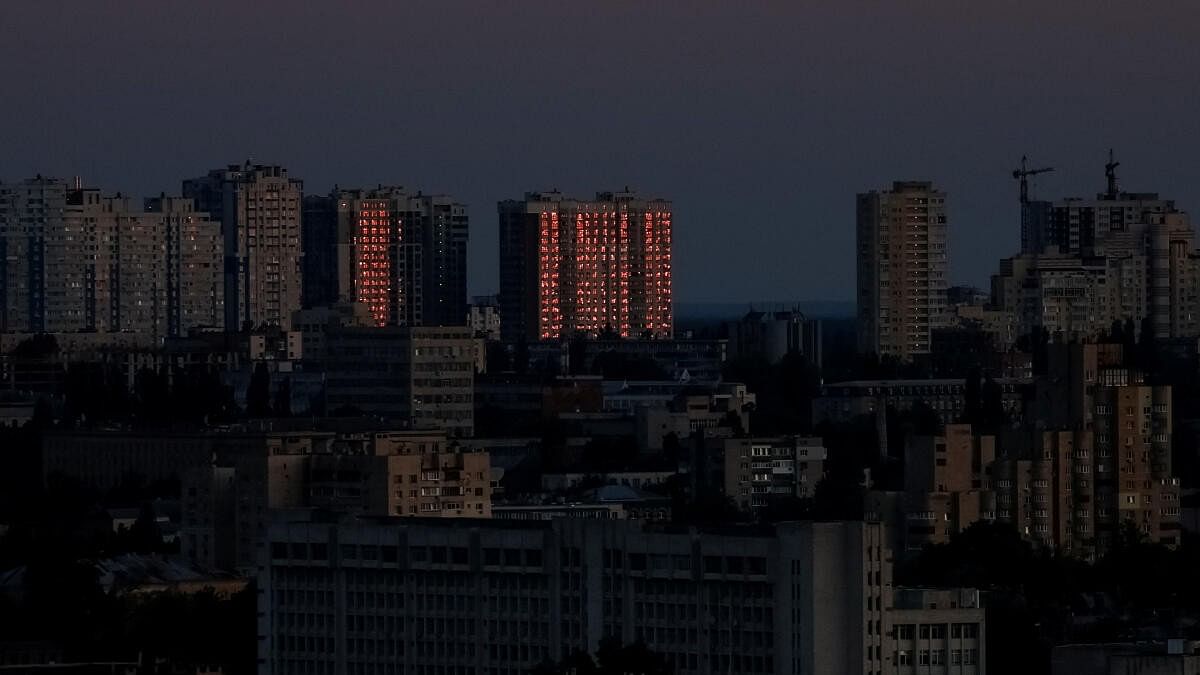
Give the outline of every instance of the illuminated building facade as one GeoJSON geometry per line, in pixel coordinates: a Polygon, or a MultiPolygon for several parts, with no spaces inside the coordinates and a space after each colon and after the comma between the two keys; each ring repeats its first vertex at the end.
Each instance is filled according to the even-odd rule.
{"type": "Polygon", "coordinates": [[[504,340],[552,340],[571,335],[670,338],[673,330],[671,241],[672,205],[668,200],[643,199],[629,192],[598,193],[593,201],[566,198],[560,193],[527,193],[524,200],[499,203],[501,250],[501,303],[502,333],[504,340]]]}
{"type": "Polygon", "coordinates": [[[367,305],[375,325],[463,325],[466,319],[466,264],[467,208],[448,197],[410,194],[402,187],[381,187],[365,190],[341,190],[334,195],[337,213],[337,277],[338,299],[344,302],[358,302],[367,305]]]}

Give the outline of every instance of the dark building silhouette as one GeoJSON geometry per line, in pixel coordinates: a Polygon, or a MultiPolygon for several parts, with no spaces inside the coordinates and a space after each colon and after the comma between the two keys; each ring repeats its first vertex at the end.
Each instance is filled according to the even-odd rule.
{"type": "Polygon", "coordinates": [[[302,297],[302,305],[306,308],[327,306],[337,301],[337,203],[335,197],[327,195],[308,195],[303,198],[302,209],[302,247],[304,251],[302,297]]]}

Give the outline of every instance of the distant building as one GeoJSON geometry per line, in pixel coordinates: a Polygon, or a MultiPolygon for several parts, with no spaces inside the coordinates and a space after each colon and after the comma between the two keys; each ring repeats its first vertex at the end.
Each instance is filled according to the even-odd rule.
{"type": "Polygon", "coordinates": [[[302,249],[304,253],[303,262],[302,308],[310,309],[332,305],[338,301],[338,258],[337,254],[338,224],[336,199],[328,195],[304,195],[302,202],[302,249]]]}
{"type": "Polygon", "coordinates": [[[0,330],[36,333],[47,331],[46,299],[48,291],[55,292],[46,285],[56,283],[52,272],[48,276],[46,265],[46,240],[64,227],[63,215],[66,207],[68,187],[66,182],[40,176],[13,184],[0,184],[0,244],[3,248],[0,257],[0,278],[3,282],[2,306],[0,310],[0,330]]]}
{"type": "Polygon", "coordinates": [[[325,374],[327,411],[335,411],[344,408],[403,421],[415,429],[445,429],[451,436],[472,436],[474,427],[473,383],[474,379],[474,345],[467,327],[386,327],[382,328],[336,328],[325,334],[325,353],[305,356],[309,365],[325,374]]]}
{"type": "Polygon", "coordinates": [[[506,342],[554,340],[572,335],[665,338],[673,335],[672,276],[672,205],[667,200],[641,198],[629,191],[597,194],[594,200],[572,199],[557,192],[527,193],[524,199],[499,202],[502,336],[506,342]]]}
{"type": "Polygon", "coordinates": [[[376,324],[380,326],[462,326],[466,319],[466,292],[468,221],[466,206],[446,196],[430,196],[395,186],[380,186],[372,189],[338,190],[333,195],[337,212],[337,283],[339,299],[343,302],[358,302],[367,305],[376,324]]]}
{"type": "Polygon", "coordinates": [[[931,331],[944,321],[947,281],[947,234],[946,195],[928,182],[896,181],[890,190],[861,193],[857,199],[857,288],[859,352],[895,357],[905,361],[930,353],[931,331]]]}
{"type": "Polygon", "coordinates": [[[478,296],[473,298],[467,309],[467,324],[472,330],[474,335],[489,340],[501,340],[501,319],[499,309],[499,296],[478,296]]]}
{"type": "Polygon", "coordinates": [[[949,423],[941,434],[934,436],[910,436],[906,443],[903,490],[898,492],[873,491],[867,492],[864,512],[866,520],[884,522],[889,532],[889,544],[898,555],[907,555],[920,551],[927,545],[948,543],[951,536],[979,521],[996,520],[996,496],[992,489],[991,473],[997,450],[994,436],[973,433],[971,425],[949,423]]]}
{"type": "Polygon", "coordinates": [[[251,570],[261,552],[262,536],[273,509],[320,508],[337,512],[384,516],[490,517],[491,478],[488,454],[456,445],[439,432],[385,431],[306,431],[214,435],[211,454],[206,462],[181,473],[183,485],[181,547],[183,556],[209,568],[251,570]]]}
{"type": "Polygon", "coordinates": [[[992,472],[998,495],[998,518],[1012,520],[1032,538],[1088,558],[1108,550],[1124,523],[1134,524],[1149,540],[1172,546],[1181,543],[1179,481],[1171,471],[1172,407],[1170,386],[1145,384],[1141,373],[1124,365],[1121,344],[1068,344],[1050,346],[1046,376],[1038,380],[1035,396],[1035,416],[1045,430],[1033,434],[1028,453],[992,472]],[[1036,497],[1031,506],[1026,498],[1031,490],[1036,497]]]}
{"type": "Polygon", "coordinates": [[[1146,319],[1156,339],[1200,336],[1200,255],[1195,250],[1195,233],[1188,214],[1157,194],[1119,191],[1115,174],[1116,163],[1107,167],[1107,187],[1093,199],[1070,198],[1057,201],[1030,201],[1022,204],[1022,254],[1001,261],[999,273],[993,279],[993,305],[1015,316],[1020,335],[1038,327],[1068,339],[1090,339],[1108,332],[1111,322],[1131,320],[1138,331],[1146,319]]]}
{"type": "MultiPolygon", "coordinates": [[[[828,453],[821,438],[789,437],[778,438],[722,438],[706,439],[702,442],[721,459],[724,494],[730,498],[743,510],[756,511],[768,507],[774,500],[813,497],[815,488],[823,477],[828,453]]],[[[710,464],[717,459],[712,456],[710,464]]]]}
{"type": "Polygon", "coordinates": [[[1140,372],[1124,365],[1121,344],[1069,344],[1049,346],[1047,373],[1035,381],[1025,423],[1018,428],[1004,427],[996,435],[977,432],[967,425],[947,425],[942,435],[910,437],[905,454],[904,492],[870,492],[866,501],[867,520],[890,523],[889,541],[898,553],[918,550],[928,543],[941,543],[978,520],[1008,522],[1033,544],[1086,559],[1096,559],[1110,549],[1124,527],[1134,526],[1150,541],[1172,547],[1181,543],[1180,487],[1171,467],[1172,412],[1170,387],[1146,385],[1140,372]]]}
{"type": "Polygon", "coordinates": [[[804,357],[807,362],[819,370],[822,364],[822,346],[821,324],[819,320],[806,318],[802,312],[796,309],[788,311],[750,311],[741,320],[727,323],[729,339],[729,354],[731,358],[741,358],[751,356],[760,356],[770,363],[775,364],[789,354],[797,354],[804,357]]]}
{"type": "Polygon", "coordinates": [[[960,590],[957,602],[897,591],[894,609],[890,559],[879,526],[861,523],[792,523],[727,532],[672,528],[619,519],[568,518],[556,520],[332,520],[297,513],[290,522],[281,519],[272,526],[259,580],[260,654],[262,673],[368,671],[402,660],[408,668],[518,674],[545,660],[557,660],[574,651],[594,652],[605,635],[629,644],[639,640],[665,657],[679,675],[728,672],[753,673],[803,672],[827,675],[914,672],[923,650],[944,650],[939,656],[948,665],[957,649],[963,662],[955,672],[984,673],[984,625],[975,594],[960,590]],[[892,638],[897,625],[910,626],[901,632],[903,643],[892,638]]]}
{"type": "Polygon", "coordinates": [[[302,181],[289,177],[287,169],[277,166],[255,165],[248,161],[243,165],[233,165],[210,171],[206,176],[183,181],[183,195],[195,201],[197,210],[209,213],[223,225],[225,263],[224,288],[225,329],[237,331],[244,326],[272,325],[287,328],[293,312],[301,308],[303,257],[301,242],[302,181]]]}
{"type": "MultiPolygon", "coordinates": [[[[814,425],[823,421],[836,422],[847,422],[864,415],[873,415],[890,407],[900,410],[908,410],[922,402],[934,410],[944,424],[958,421],[963,411],[966,387],[966,379],[899,379],[895,380],[865,380],[829,383],[822,386],[820,396],[812,401],[814,425]]],[[[1003,409],[1011,416],[1016,417],[1022,409],[1023,397],[1022,389],[1029,381],[1013,378],[998,378],[994,381],[1001,388],[1003,409]]]]}
{"type": "Polygon", "coordinates": [[[596,361],[603,359],[632,362],[639,367],[647,365],[658,373],[643,376],[638,379],[659,376],[696,384],[711,384],[720,381],[723,367],[728,358],[726,339],[589,339],[582,343],[583,355],[575,364],[570,345],[557,341],[544,341],[528,344],[531,361],[545,371],[567,374],[572,372],[591,373],[601,370],[596,361]]]}
{"type": "Polygon", "coordinates": [[[41,178],[13,185],[0,185],[0,245],[7,253],[0,265],[0,299],[3,303],[0,329],[16,332],[49,332],[134,333],[154,344],[168,336],[184,335],[191,329],[219,324],[223,314],[222,245],[219,224],[194,208],[188,199],[162,197],[141,202],[119,194],[104,196],[97,188],[67,187],[64,182],[41,178]]]}
{"type": "Polygon", "coordinates": [[[399,516],[490,517],[492,508],[489,457],[487,453],[475,452],[460,447],[440,434],[385,432],[367,432],[358,434],[344,434],[335,439],[331,453],[312,455],[309,470],[309,506],[344,512],[399,516]]]}

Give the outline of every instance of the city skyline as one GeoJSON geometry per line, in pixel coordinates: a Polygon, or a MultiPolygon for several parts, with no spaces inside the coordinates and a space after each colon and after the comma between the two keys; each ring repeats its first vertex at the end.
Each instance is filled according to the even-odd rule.
{"type": "MultiPolygon", "coordinates": [[[[530,3],[517,12],[457,2],[399,8],[364,5],[372,22],[337,22],[334,7],[292,7],[264,1],[234,18],[225,4],[170,11],[142,3],[103,10],[80,4],[59,15],[35,6],[10,8],[11,38],[0,49],[10,87],[30,92],[0,116],[6,153],[0,173],[7,182],[41,172],[144,195],[177,191],[176,177],[244,158],[286,166],[312,190],[326,191],[334,184],[397,183],[455,195],[483,217],[502,199],[531,190],[636,189],[673,198],[679,227],[677,294],[679,300],[736,302],[762,298],[850,300],[853,296],[853,194],[895,179],[932,180],[953,198],[950,280],[984,286],[995,256],[1019,251],[1018,188],[1009,175],[1023,154],[1058,171],[1035,181],[1036,197],[1090,196],[1103,189],[1103,163],[1114,146],[1126,188],[1170,194],[1184,210],[1197,208],[1200,168],[1169,158],[1193,155],[1194,63],[1181,57],[1200,8],[1153,6],[1131,11],[1083,11],[1079,2],[987,7],[796,7],[779,2],[746,10],[714,4],[645,8],[619,3],[602,9],[530,3]],[[516,47],[509,37],[528,25],[569,26],[576,38],[558,43],[555,59],[542,59],[546,46],[516,47]],[[407,31],[407,40],[383,40],[379,26],[402,24],[455,26],[448,31],[407,31]],[[718,281],[706,272],[721,264],[746,271],[718,281]],[[104,106],[79,106],[78,96],[104,93],[104,106]],[[599,96],[598,82],[624,82],[615,95],[599,96]],[[737,224],[740,241],[728,246],[730,222],[737,224]],[[711,194],[736,196],[715,205],[705,200],[711,194]],[[53,41],[39,37],[49,24],[59,33],[53,41]],[[324,95],[314,82],[335,82],[324,95]],[[1144,121],[1152,99],[1154,124],[1144,121]],[[605,31],[622,25],[619,40],[605,31]],[[105,59],[83,58],[99,48],[105,59]],[[905,29],[885,34],[877,25],[905,29]],[[304,49],[320,41],[328,50],[304,49]],[[264,87],[262,72],[276,73],[264,87]]],[[[495,292],[497,231],[487,217],[478,220],[470,244],[470,294],[495,292]]]]}

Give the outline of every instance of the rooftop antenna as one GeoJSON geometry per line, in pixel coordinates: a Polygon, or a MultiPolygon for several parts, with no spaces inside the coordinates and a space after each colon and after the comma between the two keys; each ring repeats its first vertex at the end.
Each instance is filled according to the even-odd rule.
{"type": "Polygon", "coordinates": [[[1114,160],[1114,153],[1112,147],[1109,150],[1109,160],[1105,165],[1105,173],[1107,186],[1106,196],[1110,199],[1116,199],[1118,192],[1118,188],[1115,170],[1121,163],[1114,160]]]}
{"type": "Polygon", "coordinates": [[[1023,155],[1021,159],[1021,167],[1012,172],[1013,178],[1020,181],[1020,203],[1024,204],[1029,201],[1028,184],[1028,178],[1042,173],[1046,173],[1054,171],[1054,167],[1045,167],[1033,169],[1027,168],[1027,156],[1023,155]]]}

